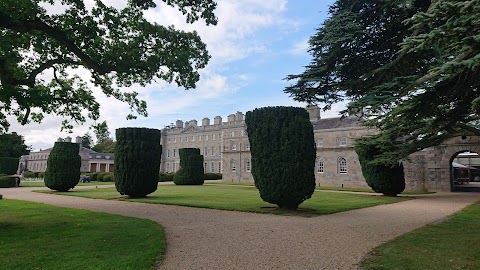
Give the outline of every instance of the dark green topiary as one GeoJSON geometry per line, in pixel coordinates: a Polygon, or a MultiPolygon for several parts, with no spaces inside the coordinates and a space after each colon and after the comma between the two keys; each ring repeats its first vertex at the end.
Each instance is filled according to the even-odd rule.
{"type": "Polygon", "coordinates": [[[171,173],[161,172],[159,175],[159,182],[172,182],[174,178],[175,174],[176,173],[171,173]]]}
{"type": "Polygon", "coordinates": [[[7,188],[19,186],[20,182],[20,178],[17,176],[0,176],[0,188],[7,188]]]}
{"type": "Polygon", "coordinates": [[[222,174],[220,173],[204,173],[204,180],[217,180],[222,179],[222,174]]]}
{"type": "Polygon", "coordinates": [[[402,192],[405,188],[404,169],[402,164],[400,163],[393,165],[375,164],[371,162],[377,155],[381,154],[382,150],[376,145],[369,140],[369,138],[365,138],[357,141],[355,145],[355,149],[357,153],[362,170],[362,173],[367,183],[375,192],[383,194],[387,196],[395,196],[402,192]]]}
{"type": "Polygon", "coordinates": [[[310,198],[315,189],[315,179],[314,172],[316,153],[312,124],[310,123],[307,111],[303,108],[287,107],[268,107],[246,112],[246,123],[252,158],[252,173],[255,184],[259,191],[262,199],[267,202],[276,204],[281,208],[294,210],[304,201],[310,198]]]}
{"type": "Polygon", "coordinates": [[[160,130],[156,129],[140,128],[121,128],[116,130],[116,137],[117,141],[115,149],[115,185],[118,192],[123,195],[127,195],[130,197],[144,197],[157,189],[160,163],[162,149],[160,143],[160,130]]]}
{"type": "Polygon", "coordinates": [[[175,173],[173,181],[177,185],[203,185],[204,181],[203,175],[204,171],[203,165],[204,161],[203,157],[200,153],[200,150],[197,148],[179,148],[180,165],[180,169],[175,173]]]}
{"type": "Polygon", "coordinates": [[[64,192],[74,187],[78,184],[80,176],[81,158],[79,154],[79,144],[66,142],[56,142],[47,160],[47,167],[44,178],[45,187],[46,186],[51,189],[64,192]]]}
{"type": "Polygon", "coordinates": [[[19,159],[18,158],[6,157],[0,157],[0,173],[3,173],[8,175],[12,175],[17,173],[18,166],[19,162],[19,159]]]}

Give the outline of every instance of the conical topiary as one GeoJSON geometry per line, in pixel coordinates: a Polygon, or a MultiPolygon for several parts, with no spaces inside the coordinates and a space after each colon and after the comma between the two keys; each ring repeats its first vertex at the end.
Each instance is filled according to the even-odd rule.
{"type": "Polygon", "coordinates": [[[123,195],[127,195],[130,197],[144,197],[157,189],[161,156],[162,149],[160,143],[160,137],[161,133],[159,129],[137,128],[121,128],[116,130],[117,143],[115,149],[115,185],[118,192],[123,195]]]}
{"type": "Polygon", "coordinates": [[[200,155],[200,150],[197,148],[179,148],[180,164],[180,169],[175,173],[174,180],[175,185],[203,185],[204,181],[204,169],[203,165],[204,161],[203,155],[200,155]]]}
{"type": "Polygon", "coordinates": [[[66,142],[56,142],[52,150],[49,155],[47,162],[47,167],[44,179],[45,186],[51,189],[63,192],[75,187],[79,183],[80,176],[81,158],[79,154],[79,144],[66,142]]]}

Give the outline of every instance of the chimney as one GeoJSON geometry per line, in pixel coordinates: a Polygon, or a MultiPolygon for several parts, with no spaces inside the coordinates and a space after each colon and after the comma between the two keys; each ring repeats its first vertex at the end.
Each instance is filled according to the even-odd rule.
{"type": "Polygon", "coordinates": [[[72,138],[70,137],[66,137],[65,140],[65,142],[71,143],[72,142],[72,138]]]}
{"type": "Polygon", "coordinates": [[[210,119],[208,118],[203,118],[202,121],[202,126],[209,126],[210,124],[210,119]]]}
{"type": "Polygon", "coordinates": [[[222,123],[222,117],[218,116],[217,115],[214,119],[214,124],[217,125],[221,125],[222,123]]]}
{"type": "Polygon", "coordinates": [[[235,122],[235,117],[236,119],[235,114],[232,114],[228,116],[228,122],[230,123],[231,122],[235,122]]]}
{"type": "Polygon", "coordinates": [[[82,137],[78,136],[75,138],[75,143],[80,144],[81,147],[82,141],[82,137]]]}
{"type": "Polygon", "coordinates": [[[63,142],[64,141],[60,136],[57,140],[57,142],[63,142]]]}
{"type": "Polygon", "coordinates": [[[177,120],[176,123],[176,128],[183,128],[183,124],[184,124],[182,120],[177,120]]]}
{"type": "Polygon", "coordinates": [[[242,112],[237,111],[236,116],[236,121],[240,121],[239,122],[244,120],[244,116],[242,112]]]}
{"type": "Polygon", "coordinates": [[[319,120],[320,118],[320,108],[318,106],[314,105],[309,105],[306,107],[307,113],[308,111],[309,117],[311,122],[315,122],[319,120]]]}
{"type": "Polygon", "coordinates": [[[197,120],[193,119],[194,120],[189,121],[189,125],[192,126],[197,126],[197,120]]]}

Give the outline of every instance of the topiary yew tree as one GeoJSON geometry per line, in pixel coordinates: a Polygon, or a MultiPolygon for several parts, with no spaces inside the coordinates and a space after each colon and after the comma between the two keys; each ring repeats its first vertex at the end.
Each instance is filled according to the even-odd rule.
{"type": "Polygon", "coordinates": [[[204,170],[203,164],[204,160],[203,155],[200,155],[200,149],[196,148],[179,148],[180,164],[180,169],[175,173],[174,180],[175,185],[203,185],[204,181],[204,176],[203,178],[204,170]]]}
{"type": "Polygon", "coordinates": [[[18,158],[8,157],[0,157],[0,173],[11,175],[16,174],[18,168],[19,160],[18,158]]]}
{"type": "Polygon", "coordinates": [[[121,128],[116,130],[116,135],[117,143],[115,149],[115,185],[118,192],[123,195],[127,195],[132,198],[139,197],[144,197],[157,189],[161,156],[162,149],[160,143],[160,137],[161,133],[159,129],[137,128],[121,128]]]}
{"type": "Polygon", "coordinates": [[[252,158],[252,174],[254,178],[255,185],[258,189],[263,200],[270,203],[277,204],[280,208],[291,209],[297,209],[299,205],[313,194],[315,187],[315,181],[314,170],[316,154],[312,124],[310,123],[307,111],[303,108],[287,107],[268,107],[246,112],[246,123],[252,158]]]}
{"type": "Polygon", "coordinates": [[[376,157],[386,150],[391,143],[387,142],[382,143],[377,141],[382,137],[378,135],[371,137],[358,140],[355,145],[355,149],[358,155],[360,164],[362,169],[362,173],[367,183],[375,192],[382,193],[387,196],[395,196],[403,191],[405,188],[404,169],[402,163],[398,163],[395,165],[378,163],[374,161],[376,157]]]}
{"type": "Polygon", "coordinates": [[[51,189],[64,192],[74,187],[78,184],[80,177],[81,158],[79,154],[79,144],[66,142],[55,142],[54,146],[47,160],[47,167],[44,179],[45,186],[51,189]]]}

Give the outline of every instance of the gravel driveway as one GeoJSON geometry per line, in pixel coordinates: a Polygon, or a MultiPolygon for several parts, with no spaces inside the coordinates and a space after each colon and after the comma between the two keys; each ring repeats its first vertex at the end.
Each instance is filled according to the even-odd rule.
{"type": "Polygon", "coordinates": [[[441,193],[425,195],[417,195],[415,199],[393,204],[378,206],[334,214],[308,218],[302,217],[283,216],[161,205],[60,196],[30,192],[31,188],[0,189],[5,198],[26,200],[66,207],[79,208],[153,220],[164,226],[166,234],[167,250],[164,262],[160,266],[161,270],[182,269],[354,269],[363,256],[375,247],[398,236],[433,222],[441,220],[480,199],[480,193],[441,193]]]}

